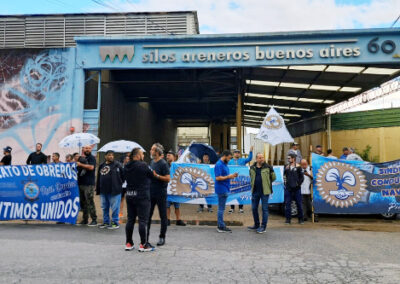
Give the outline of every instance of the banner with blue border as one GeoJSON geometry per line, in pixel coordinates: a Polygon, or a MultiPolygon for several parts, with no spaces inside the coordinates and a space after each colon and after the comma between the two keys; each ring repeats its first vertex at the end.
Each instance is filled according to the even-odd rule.
{"type": "Polygon", "coordinates": [[[80,206],[79,199],[79,190],[77,182],[76,163],[57,163],[59,164],[35,165],[13,166],[0,166],[0,221],[9,220],[30,220],[53,221],[63,222],[75,224],[78,216],[80,206]]]}
{"type": "Polygon", "coordinates": [[[352,161],[332,159],[314,154],[312,156],[312,163],[314,179],[314,185],[313,189],[314,199],[313,201],[315,213],[356,213],[369,214],[400,213],[400,160],[382,163],[374,163],[358,161],[352,161]]]}
{"type": "MultiPolygon", "coordinates": [[[[218,204],[218,198],[214,190],[215,182],[214,165],[182,163],[172,163],[170,172],[171,176],[171,180],[168,187],[168,201],[172,202],[196,204],[209,204],[214,205],[218,204]]],[[[249,167],[245,166],[229,166],[230,173],[238,172],[238,177],[231,180],[230,189],[230,194],[228,195],[227,204],[251,204],[251,189],[249,171],[249,167]]],[[[269,203],[283,203],[284,200],[283,174],[283,166],[274,166],[274,170],[277,178],[273,183],[273,193],[269,199],[269,203]]]]}

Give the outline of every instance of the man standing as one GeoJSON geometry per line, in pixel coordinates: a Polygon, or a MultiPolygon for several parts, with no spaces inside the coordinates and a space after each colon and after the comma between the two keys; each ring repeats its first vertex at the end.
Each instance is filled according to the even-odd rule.
{"type": "Polygon", "coordinates": [[[223,220],[224,212],[228,195],[230,191],[230,179],[235,179],[239,173],[229,174],[228,162],[232,159],[232,153],[228,150],[224,150],[221,157],[216,164],[214,168],[215,176],[216,180],[215,185],[215,192],[218,196],[218,225],[217,230],[219,233],[232,232],[229,228],[227,228],[223,220]]]}
{"type": "Polygon", "coordinates": [[[154,143],[150,151],[152,160],[150,164],[150,167],[153,171],[154,176],[151,183],[150,188],[151,203],[147,235],[147,239],[149,239],[150,230],[151,224],[151,220],[156,204],[158,209],[161,221],[161,229],[157,245],[161,246],[165,244],[165,240],[168,223],[167,216],[166,208],[167,202],[167,187],[170,180],[170,173],[168,165],[166,161],[162,159],[164,148],[160,143],[154,143]]]}
{"type": "Polygon", "coordinates": [[[342,149],[343,153],[340,157],[339,159],[346,160],[347,156],[349,155],[349,151],[348,147],[345,147],[342,149]]]}
{"type": "Polygon", "coordinates": [[[153,173],[144,161],[144,155],[141,148],[134,148],[130,155],[130,162],[124,166],[124,175],[127,183],[126,196],[128,219],[126,226],[126,243],[125,250],[129,251],[134,249],[134,245],[132,236],[137,216],[139,220],[139,229],[140,241],[139,252],[147,252],[155,250],[148,242],[148,236],[147,232],[149,219],[150,205],[151,207],[150,196],[150,183],[154,176],[153,173]]]}
{"type": "Polygon", "coordinates": [[[60,163],[60,154],[56,152],[52,154],[52,163],[60,163]]]}
{"type": "Polygon", "coordinates": [[[276,178],[273,167],[266,163],[263,154],[259,153],[256,156],[256,162],[250,168],[250,174],[252,193],[252,209],[254,224],[252,227],[248,227],[249,230],[256,230],[257,233],[262,233],[266,232],[266,230],[268,219],[268,202],[270,194],[272,194],[272,183],[276,178]],[[262,223],[260,227],[259,215],[258,210],[260,199],[262,204],[262,223]]]}
{"type": "Polygon", "coordinates": [[[31,153],[28,157],[28,158],[26,162],[28,165],[43,164],[47,164],[47,157],[45,154],[41,152],[42,148],[42,144],[41,143],[37,143],[36,146],[36,151],[31,153]]]}
{"type": "MultiPolygon", "coordinates": [[[[170,218],[171,212],[170,208],[172,204],[173,205],[175,209],[176,221],[176,225],[179,226],[186,226],[186,224],[181,220],[180,207],[180,203],[167,201],[167,212],[168,226],[170,226],[170,218]]],[[[167,154],[166,159],[169,167],[171,167],[171,165],[175,160],[175,154],[171,149],[167,154]]]]}
{"type": "Polygon", "coordinates": [[[324,156],[323,149],[322,151],[322,146],[321,145],[317,145],[315,149],[315,153],[319,155],[324,156]]]}
{"type": "Polygon", "coordinates": [[[12,148],[10,146],[6,146],[8,147],[3,148],[3,152],[4,156],[0,162],[0,166],[7,165],[11,165],[12,158],[11,154],[12,148]]]}
{"type": "Polygon", "coordinates": [[[300,164],[300,163],[302,159],[301,151],[298,148],[299,144],[296,142],[295,142],[291,145],[291,149],[289,149],[287,156],[291,153],[297,154],[296,155],[296,163],[300,164]]]}
{"type": "MultiPolygon", "coordinates": [[[[244,166],[252,160],[253,156],[253,146],[250,147],[250,152],[248,158],[241,158],[241,151],[238,149],[234,150],[233,158],[229,161],[228,165],[237,165],[244,166]]],[[[235,205],[231,205],[231,208],[228,213],[230,214],[234,212],[235,209],[235,205]]],[[[239,213],[244,213],[243,206],[244,205],[239,205],[239,213]]]]}
{"type": "Polygon", "coordinates": [[[109,150],[105,155],[105,162],[100,165],[98,169],[97,177],[97,181],[96,194],[100,194],[101,204],[103,212],[103,224],[99,226],[100,228],[117,229],[119,228],[119,212],[121,200],[122,186],[124,179],[122,165],[118,162],[114,162],[114,152],[109,150]],[[110,217],[109,212],[111,208],[112,214],[112,221],[110,225],[110,217]]]}
{"type": "Polygon", "coordinates": [[[79,223],[82,225],[97,226],[97,218],[95,205],[94,200],[95,173],[96,163],[96,158],[91,154],[92,146],[84,146],[83,149],[84,156],[77,159],[80,159],[77,163],[78,171],[78,182],[80,193],[80,200],[81,206],[83,213],[83,220],[79,223]],[[88,220],[89,214],[92,219],[92,223],[88,224],[88,220]],[[85,159],[87,163],[81,162],[81,158],[85,159]]]}
{"type": "Polygon", "coordinates": [[[312,213],[312,209],[311,190],[311,183],[313,179],[313,177],[311,169],[306,159],[302,159],[300,164],[304,175],[304,179],[301,185],[302,205],[304,216],[304,220],[307,221],[307,218],[310,218],[312,213]]]}
{"type": "Polygon", "coordinates": [[[363,160],[357,153],[356,155],[355,149],[351,147],[350,149],[349,147],[349,154],[346,158],[346,160],[359,161],[363,161],[363,160]]]}
{"type": "Polygon", "coordinates": [[[301,185],[304,179],[304,175],[302,170],[300,166],[296,162],[296,155],[293,153],[289,153],[289,162],[290,164],[286,166],[284,171],[285,181],[285,194],[284,192],[285,206],[286,224],[291,224],[291,209],[292,199],[296,202],[297,207],[299,224],[304,224],[302,207],[301,192],[301,185]]]}

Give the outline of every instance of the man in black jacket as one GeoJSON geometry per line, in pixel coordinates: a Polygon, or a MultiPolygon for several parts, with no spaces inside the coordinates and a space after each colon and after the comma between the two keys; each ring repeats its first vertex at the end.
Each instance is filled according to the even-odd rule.
{"type": "Polygon", "coordinates": [[[304,224],[302,206],[301,187],[301,183],[302,185],[304,179],[304,175],[300,165],[296,163],[296,154],[290,152],[288,156],[289,164],[285,168],[284,172],[285,180],[285,194],[284,192],[285,206],[286,224],[291,224],[291,204],[293,200],[296,202],[298,215],[299,224],[304,224]]]}
{"type": "Polygon", "coordinates": [[[47,164],[47,156],[43,153],[41,152],[42,148],[42,144],[41,143],[37,143],[36,146],[36,151],[31,153],[28,157],[26,164],[30,165],[41,164],[47,164]]]}
{"type": "Polygon", "coordinates": [[[129,163],[124,166],[124,175],[127,183],[126,196],[128,219],[126,226],[126,243],[125,250],[129,251],[134,249],[134,245],[132,237],[135,222],[138,216],[139,222],[139,231],[141,242],[138,249],[141,253],[155,250],[148,242],[147,226],[149,219],[150,205],[151,207],[150,196],[150,184],[154,175],[153,173],[145,162],[143,162],[144,156],[143,152],[139,147],[132,150],[129,163]]]}
{"type": "Polygon", "coordinates": [[[105,155],[105,162],[100,165],[98,169],[97,178],[97,184],[96,193],[100,195],[101,201],[101,205],[103,212],[103,223],[99,226],[100,228],[117,229],[119,228],[119,214],[121,199],[122,188],[122,184],[124,180],[122,165],[118,162],[114,161],[114,151],[107,151],[105,155]],[[109,212],[111,208],[112,214],[112,221],[110,225],[110,219],[109,212]]]}

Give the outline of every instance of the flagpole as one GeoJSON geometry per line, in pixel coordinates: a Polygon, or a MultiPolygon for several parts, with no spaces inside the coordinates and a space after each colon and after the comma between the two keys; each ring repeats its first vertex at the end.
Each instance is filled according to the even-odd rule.
{"type": "MultiPolygon", "coordinates": [[[[313,202],[313,181],[311,184],[311,203],[312,207],[311,205],[312,216],[311,214],[312,220],[313,225],[315,221],[314,207],[313,202]]],[[[314,146],[310,145],[310,160],[311,170],[312,168],[312,153],[313,147],[314,146]]]]}

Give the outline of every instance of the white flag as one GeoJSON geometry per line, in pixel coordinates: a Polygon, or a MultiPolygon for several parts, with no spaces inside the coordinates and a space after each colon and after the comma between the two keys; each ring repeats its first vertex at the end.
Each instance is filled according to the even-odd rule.
{"type": "Polygon", "coordinates": [[[281,143],[290,142],[294,142],[294,140],[291,136],[286,127],[283,118],[275,110],[272,106],[266,116],[260,128],[260,130],[256,137],[256,138],[264,141],[272,145],[276,145],[281,143]]]}

